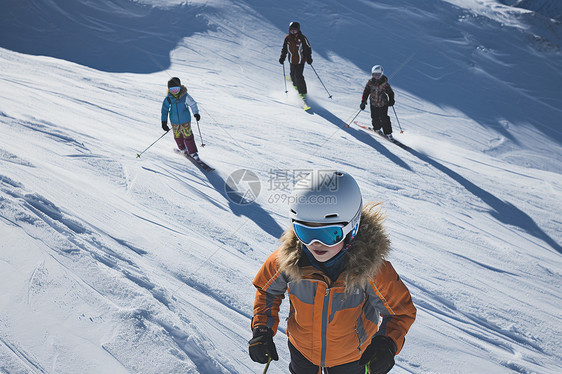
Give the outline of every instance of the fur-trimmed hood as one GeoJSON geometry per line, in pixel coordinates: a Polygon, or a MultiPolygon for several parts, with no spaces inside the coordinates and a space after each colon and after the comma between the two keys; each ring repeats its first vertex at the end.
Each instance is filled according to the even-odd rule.
{"type": "MultiPolygon", "coordinates": [[[[380,203],[368,203],[362,210],[359,230],[357,235],[347,250],[346,259],[347,263],[339,279],[344,279],[346,289],[350,290],[356,286],[363,288],[378,272],[390,249],[390,241],[383,226],[384,216],[381,210],[380,203]]],[[[279,269],[290,278],[297,281],[303,279],[303,263],[307,256],[303,251],[302,245],[291,228],[281,236],[282,245],[279,249],[278,260],[279,269]]]]}
{"type": "Polygon", "coordinates": [[[188,91],[186,87],[183,84],[182,86],[181,84],[179,93],[176,95],[172,95],[174,94],[168,93],[168,95],[169,97],[177,100],[178,99],[186,95],[188,91]]]}

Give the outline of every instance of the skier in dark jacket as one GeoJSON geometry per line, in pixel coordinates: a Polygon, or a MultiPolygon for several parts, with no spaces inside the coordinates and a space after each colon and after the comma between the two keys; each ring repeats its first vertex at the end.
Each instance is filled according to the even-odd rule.
{"type": "Polygon", "coordinates": [[[304,67],[304,63],[312,64],[312,53],[310,44],[307,38],[300,32],[300,24],[297,22],[291,22],[289,26],[289,34],[285,37],[284,42],[279,60],[279,64],[283,64],[288,54],[288,58],[290,65],[290,75],[293,85],[298,91],[300,95],[303,99],[306,99],[307,89],[305,80],[303,75],[304,67]]]}
{"type": "Polygon", "coordinates": [[[370,105],[373,130],[385,135],[388,139],[393,140],[391,123],[388,114],[388,107],[395,105],[394,93],[388,81],[388,79],[383,73],[384,71],[382,65],[375,65],[372,69],[372,78],[367,83],[363,92],[362,99],[360,106],[361,110],[365,109],[368,97],[370,100],[370,105]]]}

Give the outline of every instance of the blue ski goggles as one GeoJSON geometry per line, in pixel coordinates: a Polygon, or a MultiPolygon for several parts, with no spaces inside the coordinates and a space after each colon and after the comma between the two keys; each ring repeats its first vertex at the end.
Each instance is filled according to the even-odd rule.
{"type": "Polygon", "coordinates": [[[181,88],[182,87],[175,86],[177,87],[171,87],[169,88],[169,92],[173,94],[174,95],[178,94],[180,92],[181,88]]]}
{"type": "Polygon", "coordinates": [[[352,229],[352,225],[350,222],[346,225],[340,224],[336,224],[316,227],[308,226],[298,222],[293,222],[293,229],[298,239],[305,245],[309,245],[315,242],[318,242],[326,246],[331,247],[335,246],[342,242],[352,229]]]}

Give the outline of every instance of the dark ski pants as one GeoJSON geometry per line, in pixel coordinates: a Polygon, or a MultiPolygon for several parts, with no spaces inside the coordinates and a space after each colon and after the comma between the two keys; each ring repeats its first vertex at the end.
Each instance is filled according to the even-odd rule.
{"type": "Polygon", "coordinates": [[[378,107],[371,106],[371,114],[373,129],[376,131],[382,128],[385,135],[392,134],[392,128],[390,118],[387,113],[388,113],[388,106],[378,107]]]}
{"type": "Polygon", "coordinates": [[[305,80],[303,75],[304,67],[304,63],[301,64],[290,64],[290,75],[293,85],[298,87],[297,88],[299,94],[306,94],[307,92],[307,88],[305,80]]]}
{"type": "Polygon", "coordinates": [[[320,367],[310,362],[289,342],[289,347],[291,359],[289,369],[291,374],[365,374],[365,366],[359,365],[357,361],[328,368],[324,368],[322,372],[320,367]]]}

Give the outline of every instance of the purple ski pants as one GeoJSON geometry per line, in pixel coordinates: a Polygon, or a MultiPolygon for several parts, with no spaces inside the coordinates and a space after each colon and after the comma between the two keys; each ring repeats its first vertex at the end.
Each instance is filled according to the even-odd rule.
{"type": "Polygon", "coordinates": [[[172,124],[173,134],[174,132],[174,138],[176,142],[179,149],[183,151],[187,149],[188,153],[191,154],[196,153],[198,150],[196,144],[194,140],[194,136],[191,128],[190,121],[182,124],[172,124]]]}

